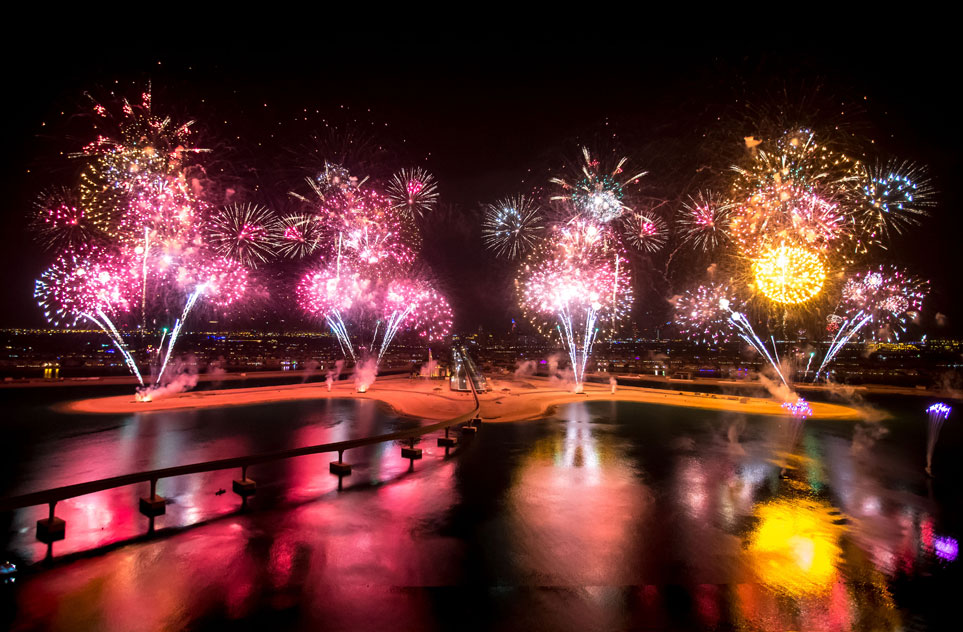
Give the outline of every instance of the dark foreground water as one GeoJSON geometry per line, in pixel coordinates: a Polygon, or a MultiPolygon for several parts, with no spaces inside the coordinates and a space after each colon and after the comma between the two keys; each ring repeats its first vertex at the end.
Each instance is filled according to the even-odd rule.
{"type": "MultiPolygon", "coordinates": [[[[574,404],[541,421],[484,425],[478,436],[448,457],[427,440],[424,459],[411,472],[395,444],[347,454],[356,471],[342,483],[326,472],[329,456],[312,456],[250,470],[259,487],[249,511],[239,512],[229,472],[161,481],[158,491],[171,501],[151,536],[135,502],[147,490],[130,488],[87,496],[58,505],[57,514],[67,520],[67,540],[54,545],[52,562],[41,562],[48,549],[33,541],[33,524],[45,508],[18,511],[7,518],[5,547],[25,568],[15,583],[1,586],[4,623],[15,629],[114,630],[218,629],[533,630],[709,629],[714,630],[954,630],[960,575],[960,431],[951,416],[937,446],[935,481],[922,475],[926,429],[922,400],[908,398],[883,401],[892,418],[876,423],[807,422],[796,439],[786,421],[625,403],[574,404]]],[[[29,401],[30,422],[16,421],[14,464],[3,482],[3,495],[128,471],[384,432],[414,422],[394,420],[371,402],[329,401],[119,417],[60,417],[29,401]]]]}

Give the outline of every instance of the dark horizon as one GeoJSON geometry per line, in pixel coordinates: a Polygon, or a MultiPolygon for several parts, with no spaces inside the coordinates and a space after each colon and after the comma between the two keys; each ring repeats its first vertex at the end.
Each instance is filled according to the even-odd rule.
{"type": "MultiPolygon", "coordinates": [[[[631,164],[650,170],[646,182],[654,194],[672,200],[681,195],[707,166],[718,171],[729,166],[711,161],[745,136],[754,115],[764,113],[819,127],[836,127],[863,140],[856,149],[927,165],[937,192],[937,205],[922,226],[898,240],[881,260],[903,262],[932,283],[923,318],[930,323],[938,311],[949,318],[946,328],[928,327],[931,335],[960,333],[963,283],[947,260],[961,227],[954,178],[960,171],[959,132],[947,71],[952,59],[936,46],[867,56],[851,52],[741,54],[672,49],[622,51],[592,63],[550,54],[484,57],[480,51],[459,51],[446,60],[361,57],[348,61],[335,57],[279,52],[264,55],[228,49],[186,51],[148,56],[99,52],[28,57],[12,70],[5,135],[10,140],[4,172],[8,226],[2,245],[3,327],[43,326],[44,320],[32,297],[32,283],[51,259],[31,243],[26,227],[33,197],[48,185],[69,183],[79,165],[59,153],[76,150],[90,138],[78,137],[87,108],[84,91],[100,97],[113,88],[132,99],[150,82],[156,109],[179,119],[196,118],[201,133],[253,201],[274,204],[318,165],[308,135],[324,131],[323,119],[358,138],[369,137],[395,167],[422,165],[437,176],[445,210],[432,225],[422,252],[453,306],[456,332],[504,328],[517,312],[510,292],[512,269],[483,249],[478,233],[479,204],[546,185],[550,173],[576,154],[580,145],[628,154],[631,164]]],[[[638,279],[635,319],[642,330],[660,323],[665,301],[692,274],[676,274],[674,287],[638,279]]],[[[265,310],[248,316],[263,321],[265,310]]],[[[707,263],[693,258],[693,270],[707,263]]]]}

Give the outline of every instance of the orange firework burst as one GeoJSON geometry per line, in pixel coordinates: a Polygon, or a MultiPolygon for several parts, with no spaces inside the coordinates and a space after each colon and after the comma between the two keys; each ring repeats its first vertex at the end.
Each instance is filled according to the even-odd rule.
{"type": "Polygon", "coordinates": [[[816,296],[823,287],[827,275],[825,266],[818,254],[804,248],[793,246],[781,245],[763,251],[752,263],[752,274],[759,291],[774,302],[782,304],[798,304],[806,302],[816,296]]]}

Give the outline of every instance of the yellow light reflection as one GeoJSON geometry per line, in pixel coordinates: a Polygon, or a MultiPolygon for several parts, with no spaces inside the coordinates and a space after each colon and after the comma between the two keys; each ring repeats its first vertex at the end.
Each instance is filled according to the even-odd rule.
{"type": "Polygon", "coordinates": [[[780,500],[759,506],[755,513],[759,520],[758,527],[750,536],[748,550],[752,566],[761,582],[773,589],[797,596],[829,590],[838,573],[843,553],[839,543],[844,527],[836,523],[840,517],[837,511],[827,504],[804,499],[800,500],[780,500]]]}

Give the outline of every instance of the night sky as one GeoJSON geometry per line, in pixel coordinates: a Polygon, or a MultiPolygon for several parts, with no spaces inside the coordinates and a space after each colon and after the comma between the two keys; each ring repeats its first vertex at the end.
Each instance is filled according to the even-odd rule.
{"type": "MultiPolygon", "coordinates": [[[[904,262],[934,283],[922,317],[931,335],[960,333],[963,322],[963,282],[955,256],[963,222],[959,214],[960,133],[954,53],[949,44],[892,47],[891,51],[738,51],[661,47],[561,52],[557,48],[491,53],[495,42],[478,42],[431,52],[393,47],[337,57],[314,49],[230,46],[144,53],[76,48],[22,56],[8,66],[3,180],[5,229],[0,236],[0,326],[40,326],[44,320],[32,297],[33,282],[51,258],[33,245],[26,229],[32,199],[46,186],[73,183],[81,164],[62,155],[90,141],[86,92],[105,100],[112,90],[134,101],[150,81],[156,111],[170,113],[175,120],[196,119],[202,144],[215,150],[218,173],[237,182],[246,199],[276,207],[287,204],[287,194],[321,166],[322,154],[339,153],[353,172],[384,178],[393,167],[423,165],[440,181],[442,207],[427,228],[423,255],[454,307],[457,330],[506,329],[515,311],[510,289],[513,269],[486,253],[479,238],[480,204],[545,186],[550,175],[574,160],[582,143],[606,154],[629,155],[631,165],[646,169],[645,194],[674,201],[725,169],[758,118],[792,120],[816,129],[832,129],[860,155],[906,159],[927,165],[939,196],[931,218],[892,246],[885,262],[904,262]],[[949,317],[946,328],[933,325],[937,311],[949,317]]],[[[712,263],[695,256],[667,281],[639,278],[635,319],[644,333],[666,318],[666,300],[712,263]]],[[[294,312],[276,314],[264,304],[234,320],[236,324],[302,326],[294,312]]],[[[639,271],[664,260],[636,261],[639,271]]],[[[291,271],[269,270],[280,282],[291,271]]]]}

